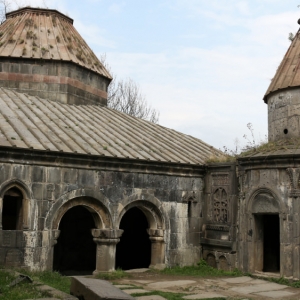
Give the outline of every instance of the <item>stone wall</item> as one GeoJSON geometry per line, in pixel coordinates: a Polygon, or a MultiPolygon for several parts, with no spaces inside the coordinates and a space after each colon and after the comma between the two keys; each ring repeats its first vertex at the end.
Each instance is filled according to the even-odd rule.
{"type": "Polygon", "coordinates": [[[299,259],[300,242],[299,238],[300,226],[300,222],[299,215],[300,211],[299,200],[300,193],[299,180],[300,168],[294,167],[300,164],[295,160],[291,161],[289,157],[271,157],[255,159],[240,160],[239,177],[240,187],[239,204],[239,227],[238,234],[239,238],[238,259],[238,265],[240,269],[247,272],[266,271],[272,267],[283,276],[287,277],[300,278],[299,259]],[[266,238],[274,234],[278,241],[278,254],[272,252],[267,246],[265,242],[266,238]],[[273,228],[268,228],[268,224],[264,223],[264,219],[270,221],[270,215],[277,220],[279,228],[277,230],[275,222],[273,228]],[[273,254],[273,266],[268,261],[273,254]]]}
{"type": "Polygon", "coordinates": [[[110,80],[92,71],[86,69],[71,62],[52,61],[37,59],[39,60],[29,59],[31,60],[12,58],[1,58],[0,65],[0,86],[15,90],[19,92],[63,103],[73,104],[98,105],[107,105],[107,88],[110,80]]]}
{"type": "Polygon", "coordinates": [[[73,158],[66,154],[64,158],[50,157],[46,153],[33,156],[29,155],[11,158],[12,163],[4,163],[8,159],[3,157],[0,168],[0,208],[2,217],[2,205],[5,194],[11,188],[18,188],[23,193],[23,230],[17,231],[11,230],[0,230],[0,264],[9,266],[14,261],[15,266],[26,266],[32,269],[52,269],[53,263],[53,247],[56,243],[59,236],[59,224],[61,219],[68,210],[75,206],[85,206],[91,213],[95,221],[95,228],[92,233],[97,246],[97,271],[114,269],[115,246],[122,234],[119,225],[123,215],[132,207],[138,207],[146,215],[149,226],[148,231],[152,246],[151,266],[155,267],[196,264],[201,256],[199,244],[203,197],[202,193],[204,168],[199,166],[195,171],[190,167],[170,166],[162,164],[164,170],[157,165],[152,167],[154,173],[149,173],[151,163],[139,163],[137,172],[134,163],[126,163],[128,167],[117,166],[117,159],[113,164],[106,161],[101,162],[92,160],[80,161],[79,157],[73,158]],[[190,171],[183,171],[188,167],[190,171]]]}

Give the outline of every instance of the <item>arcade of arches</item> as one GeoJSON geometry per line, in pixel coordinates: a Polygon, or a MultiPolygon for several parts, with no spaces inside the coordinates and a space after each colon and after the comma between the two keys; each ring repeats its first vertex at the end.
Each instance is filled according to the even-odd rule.
{"type": "Polygon", "coordinates": [[[82,205],[78,205],[71,208],[64,213],[59,223],[59,234],[54,247],[53,265],[53,269],[67,275],[86,274],[91,274],[98,271],[105,271],[109,269],[120,268],[124,270],[139,268],[147,268],[150,266],[160,265],[164,263],[163,247],[164,243],[163,237],[158,234],[159,231],[151,229],[146,216],[142,210],[137,207],[133,207],[127,210],[121,219],[119,230],[115,231],[111,231],[104,229],[96,229],[96,224],[91,211],[82,205]],[[151,255],[153,248],[154,250],[153,255],[151,255]]]}

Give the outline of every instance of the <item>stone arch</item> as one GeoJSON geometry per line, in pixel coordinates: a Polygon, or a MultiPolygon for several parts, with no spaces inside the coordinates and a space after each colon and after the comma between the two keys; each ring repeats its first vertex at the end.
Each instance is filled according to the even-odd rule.
{"type": "Polygon", "coordinates": [[[275,191],[270,188],[259,188],[252,192],[249,198],[248,204],[247,207],[247,211],[250,213],[277,213],[284,214],[286,213],[286,209],[285,205],[281,200],[280,202],[280,198],[275,191]],[[264,200],[264,207],[261,205],[264,200]]]}
{"type": "Polygon", "coordinates": [[[108,228],[112,228],[112,219],[111,214],[109,210],[109,202],[102,193],[88,193],[83,189],[79,189],[66,193],[55,202],[50,209],[46,217],[45,224],[45,229],[58,230],[60,220],[65,213],[71,208],[79,205],[83,206],[91,212],[93,216],[95,223],[96,228],[101,229],[108,228]]]}
{"type": "Polygon", "coordinates": [[[5,195],[9,190],[16,188],[22,195],[21,211],[22,209],[21,218],[22,228],[18,229],[28,230],[30,227],[31,222],[30,205],[31,207],[30,199],[32,199],[32,193],[28,186],[22,181],[16,178],[14,178],[3,182],[0,186],[0,225],[2,229],[2,220],[4,199],[5,195]]]}
{"type": "Polygon", "coordinates": [[[127,212],[134,208],[138,209],[143,213],[146,218],[148,223],[148,227],[147,231],[151,242],[151,259],[150,267],[155,268],[160,268],[164,267],[165,259],[165,230],[169,227],[161,207],[161,202],[151,194],[145,193],[137,193],[123,200],[119,206],[119,212],[116,224],[119,228],[122,219],[127,212]]]}
{"type": "Polygon", "coordinates": [[[226,271],[230,270],[229,269],[229,265],[226,257],[224,256],[226,255],[220,255],[218,261],[219,259],[219,269],[226,271]]]}
{"type": "Polygon", "coordinates": [[[32,197],[32,193],[28,186],[22,181],[16,178],[13,178],[13,179],[3,182],[0,186],[0,198],[3,198],[5,192],[11,188],[15,187],[19,189],[22,193],[25,199],[31,199],[32,197]]]}
{"type": "Polygon", "coordinates": [[[214,268],[217,268],[217,264],[215,255],[213,253],[209,253],[206,258],[206,261],[208,265],[214,268]]]}
{"type": "Polygon", "coordinates": [[[161,207],[161,202],[157,198],[150,194],[146,193],[136,193],[127,198],[126,197],[126,201],[122,201],[122,206],[119,211],[117,223],[116,225],[119,227],[122,218],[127,211],[133,207],[137,207],[142,210],[148,221],[150,229],[158,229],[163,230],[168,229],[168,224],[164,215],[163,211],[161,207]]]}

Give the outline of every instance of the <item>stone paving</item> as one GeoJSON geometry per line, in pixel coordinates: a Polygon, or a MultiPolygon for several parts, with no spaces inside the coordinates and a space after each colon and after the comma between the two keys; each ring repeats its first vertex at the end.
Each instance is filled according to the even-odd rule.
{"type": "Polygon", "coordinates": [[[300,299],[300,289],[293,288],[283,285],[258,279],[254,279],[246,276],[241,277],[227,278],[215,278],[211,279],[197,278],[193,278],[193,280],[155,280],[155,278],[152,280],[125,279],[120,282],[121,284],[117,286],[130,295],[134,294],[137,300],[164,300],[164,298],[158,295],[138,296],[139,293],[148,293],[156,291],[179,293],[185,293],[184,299],[212,299],[216,298],[233,299],[245,300],[256,299],[281,299],[285,300],[300,299]]]}

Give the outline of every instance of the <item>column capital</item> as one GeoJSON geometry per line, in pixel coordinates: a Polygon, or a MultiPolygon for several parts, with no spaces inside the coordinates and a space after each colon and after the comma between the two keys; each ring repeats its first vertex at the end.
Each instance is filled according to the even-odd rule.
{"type": "Polygon", "coordinates": [[[119,239],[123,233],[123,230],[121,229],[91,229],[92,236],[95,238],[100,239],[119,239]]]}

